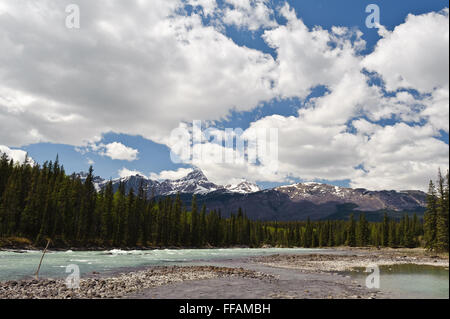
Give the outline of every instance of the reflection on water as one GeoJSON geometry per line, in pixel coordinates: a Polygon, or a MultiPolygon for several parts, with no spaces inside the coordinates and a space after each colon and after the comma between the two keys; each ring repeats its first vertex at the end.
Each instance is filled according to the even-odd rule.
{"type": "MultiPolygon", "coordinates": [[[[426,265],[403,264],[403,265],[380,266],[380,290],[391,293],[396,298],[411,298],[418,299],[441,298],[449,298],[449,272],[448,268],[430,266],[426,265]]],[[[351,272],[352,276],[365,285],[365,279],[368,274],[358,269],[358,272],[351,272]]]]}

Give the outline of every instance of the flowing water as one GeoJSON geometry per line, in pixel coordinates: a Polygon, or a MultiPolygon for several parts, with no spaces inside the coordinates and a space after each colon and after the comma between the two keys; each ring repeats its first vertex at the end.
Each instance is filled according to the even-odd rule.
{"type": "MultiPolygon", "coordinates": [[[[143,250],[136,250],[126,251],[117,249],[106,251],[64,251],[47,252],[44,258],[39,274],[42,277],[62,278],[67,276],[66,269],[67,265],[75,264],[79,267],[81,276],[95,271],[103,273],[116,270],[122,268],[128,268],[150,266],[178,265],[187,262],[201,260],[210,261],[222,259],[230,259],[234,258],[260,256],[284,253],[301,254],[307,254],[313,252],[328,251],[324,249],[268,248],[255,249],[245,248],[234,248],[230,249],[185,249],[143,250]]],[[[32,277],[38,266],[42,253],[39,251],[22,251],[18,252],[6,251],[0,251],[0,281],[23,279],[32,277]]]]}
{"type": "MultiPolygon", "coordinates": [[[[117,271],[121,269],[129,269],[149,266],[180,265],[195,261],[202,261],[207,262],[238,258],[279,254],[342,253],[346,252],[329,249],[279,248],[264,248],[258,249],[238,248],[230,249],[190,249],[138,250],[127,251],[121,250],[91,251],[49,251],[45,256],[39,273],[40,277],[63,278],[67,276],[66,267],[74,264],[79,267],[81,276],[94,272],[107,273],[117,271]]],[[[401,298],[449,298],[449,268],[413,265],[380,266],[380,290],[388,292],[390,296],[401,298]]],[[[42,255],[41,251],[0,251],[0,281],[24,279],[33,277],[42,255]]],[[[367,274],[360,270],[347,273],[364,285],[367,274]]]]}

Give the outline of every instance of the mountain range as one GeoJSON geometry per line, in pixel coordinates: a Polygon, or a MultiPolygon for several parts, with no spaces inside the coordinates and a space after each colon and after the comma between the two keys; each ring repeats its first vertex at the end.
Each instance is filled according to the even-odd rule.
{"type": "MultiPolygon", "coordinates": [[[[397,191],[393,190],[371,191],[366,189],[341,187],[326,184],[309,182],[289,185],[263,190],[255,184],[244,180],[237,184],[231,185],[219,185],[209,181],[201,170],[196,169],[183,178],[163,181],[154,180],[138,174],[112,180],[114,192],[118,189],[120,182],[124,183],[127,192],[131,189],[137,191],[141,183],[148,196],[158,197],[175,195],[179,193],[183,202],[187,206],[191,205],[192,195],[195,193],[199,206],[205,204],[208,209],[220,210],[223,216],[227,216],[236,211],[241,207],[250,218],[261,220],[276,220],[280,221],[303,220],[308,218],[312,220],[331,219],[347,219],[351,213],[358,214],[364,211],[369,220],[380,220],[386,211],[393,218],[399,218],[405,213],[416,213],[420,216],[424,211],[426,203],[426,195],[423,191],[413,190],[397,191]]],[[[108,181],[98,177],[94,177],[94,184],[97,190],[104,188],[108,181]]],[[[78,176],[82,179],[86,178],[86,173],[79,173],[78,176]]]]}

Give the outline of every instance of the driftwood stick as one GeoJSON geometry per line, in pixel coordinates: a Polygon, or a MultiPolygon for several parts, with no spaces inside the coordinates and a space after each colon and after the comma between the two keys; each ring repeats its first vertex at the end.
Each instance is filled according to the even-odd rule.
{"type": "Polygon", "coordinates": [[[38,276],[40,268],[45,254],[49,245],[50,241],[48,238],[47,244],[45,248],[41,257],[39,265],[37,270],[35,274],[37,280],[38,279],[40,278],[38,276]]]}

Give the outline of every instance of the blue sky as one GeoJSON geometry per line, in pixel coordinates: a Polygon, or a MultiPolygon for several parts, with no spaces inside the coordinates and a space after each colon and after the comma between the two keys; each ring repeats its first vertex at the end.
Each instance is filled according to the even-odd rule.
{"type": "MultiPolygon", "coordinates": [[[[123,92],[124,104],[113,105],[108,109],[104,104],[110,102],[95,96],[98,92],[106,96],[111,95],[111,100],[114,100],[113,86],[109,86],[105,76],[101,81],[105,80],[106,84],[100,84],[94,79],[80,76],[79,81],[67,82],[67,92],[71,92],[72,88],[82,93],[70,93],[63,98],[57,89],[43,84],[39,86],[27,80],[15,78],[15,72],[21,68],[19,65],[28,65],[20,60],[14,60],[16,64],[9,62],[6,66],[6,60],[0,60],[0,70],[5,69],[4,74],[11,74],[8,78],[4,79],[5,86],[4,91],[0,86],[0,95],[4,95],[4,100],[12,101],[13,97],[8,98],[7,93],[22,101],[26,96],[33,100],[37,100],[42,97],[51,102],[46,106],[42,106],[42,114],[47,112],[60,121],[52,130],[50,121],[41,125],[28,122],[24,124],[31,133],[21,139],[20,132],[14,136],[5,134],[4,140],[0,139],[0,144],[12,149],[25,151],[38,163],[54,159],[58,155],[67,172],[86,171],[91,163],[94,167],[95,173],[105,178],[116,178],[123,167],[132,171],[138,171],[147,176],[151,173],[159,173],[163,171],[176,171],[180,168],[194,167],[188,163],[182,164],[173,163],[170,158],[170,147],[165,138],[167,132],[163,134],[160,125],[165,128],[162,123],[170,116],[163,114],[156,118],[153,125],[152,109],[148,111],[146,115],[140,111],[158,99],[153,100],[153,95],[145,91],[146,84],[157,91],[164,90],[169,84],[159,84],[158,72],[151,68],[158,68],[158,63],[146,60],[141,64],[132,60],[141,58],[147,59],[151,56],[171,56],[172,51],[162,52],[154,52],[159,49],[151,47],[148,52],[140,48],[134,51],[127,46],[127,52],[121,52],[120,45],[107,47],[111,44],[105,44],[100,40],[98,48],[81,48],[78,52],[76,46],[73,53],[81,63],[73,66],[73,73],[88,74],[92,66],[87,61],[92,57],[93,62],[97,58],[101,60],[100,53],[97,57],[97,50],[104,49],[106,59],[128,61],[121,55],[132,54],[129,61],[138,66],[137,71],[129,77],[120,70],[129,70],[126,66],[110,63],[97,69],[101,72],[108,69],[118,69],[117,73],[110,73],[108,78],[114,85],[118,78],[123,77],[120,83],[125,87],[123,92]],[[125,159],[107,155],[107,145],[115,142],[122,144],[128,150],[138,150],[137,157],[125,159]],[[77,118],[78,114],[89,119],[89,124],[84,127],[80,127],[77,134],[77,124],[70,122],[72,118],[77,118]],[[55,114],[49,108],[53,101],[62,105],[55,114]],[[81,146],[81,139],[92,138],[93,144],[87,147],[81,146]],[[133,92],[134,87],[132,82],[128,82],[128,77],[132,81],[139,81],[137,87],[142,87],[142,91],[133,92]],[[130,113],[115,113],[118,107],[122,108],[130,108],[130,113]],[[143,123],[138,123],[139,119],[148,116],[148,127],[143,123]],[[141,103],[143,107],[135,110],[133,105],[134,101],[141,103]],[[83,86],[87,83],[93,86],[88,90],[83,86]],[[97,109],[105,107],[105,111],[95,113],[97,109]],[[67,120],[69,124],[60,126],[60,122],[67,120]],[[86,115],[90,110],[94,111],[92,117],[86,115]],[[143,71],[143,75],[135,76],[136,72],[143,71]],[[103,122],[96,127],[96,120],[103,122]],[[90,101],[88,98],[91,93],[93,97],[90,101]],[[24,96],[21,100],[15,95],[24,96]],[[143,98],[146,102],[142,102],[140,98],[143,98]],[[94,138],[101,134],[101,138],[94,138]],[[153,78],[152,74],[156,74],[153,78]]],[[[356,49],[355,38],[349,40],[356,61],[358,56],[364,57],[375,54],[375,48],[381,37],[378,28],[369,29],[365,25],[365,20],[368,14],[364,11],[368,4],[377,4],[380,8],[380,24],[395,36],[394,30],[396,26],[403,25],[408,14],[419,16],[432,12],[437,13],[448,7],[448,1],[431,0],[427,1],[367,1],[354,0],[336,1],[326,0],[304,1],[271,1],[253,0],[248,3],[253,7],[259,4],[264,5],[270,13],[265,24],[248,13],[245,8],[238,8],[232,5],[233,2],[220,0],[215,6],[214,13],[210,15],[206,15],[206,7],[198,6],[199,2],[193,1],[186,1],[191,4],[180,8],[170,14],[181,18],[200,17],[203,25],[199,26],[194,25],[193,30],[197,28],[202,32],[204,32],[209,25],[216,29],[213,31],[230,39],[234,46],[245,54],[250,54],[246,48],[252,49],[260,55],[269,54],[272,58],[269,64],[268,69],[281,63],[280,53],[282,48],[275,48],[270,46],[264,37],[265,33],[279,29],[288,24],[288,18],[282,12],[281,8],[288,3],[290,10],[294,10],[298,21],[302,21],[306,25],[309,33],[315,27],[319,27],[332,34],[332,27],[346,27],[350,30],[359,30],[363,33],[361,38],[366,42],[364,49],[356,49]],[[236,13],[243,14],[261,24],[257,29],[252,29],[243,22],[230,22],[226,18],[226,9],[236,9],[236,13]]],[[[292,169],[292,163],[296,163],[296,159],[283,154],[281,158],[289,158],[283,177],[277,178],[273,177],[255,176],[254,181],[265,188],[288,183],[310,180],[314,180],[341,186],[366,186],[362,180],[361,173],[372,170],[372,175],[368,175],[367,180],[372,179],[371,184],[375,188],[380,188],[384,182],[387,188],[415,187],[420,179],[429,174],[436,166],[449,165],[443,158],[442,154],[448,153],[448,127],[435,124],[438,120],[432,120],[419,114],[423,109],[409,113],[403,110],[393,112],[391,116],[387,115],[377,119],[378,115],[366,114],[361,110],[350,116],[341,124],[332,122],[333,125],[346,125],[347,129],[339,133],[342,138],[350,138],[353,144],[357,134],[360,143],[364,138],[361,127],[355,128],[353,124],[362,125],[367,129],[368,123],[378,126],[380,133],[384,128],[403,129],[400,124],[404,124],[406,128],[404,130],[417,128],[416,132],[428,130],[428,124],[432,126],[426,136],[420,135],[425,140],[417,145],[417,153],[423,152],[422,145],[436,144],[432,150],[439,159],[434,162],[430,159],[419,158],[410,162],[414,162],[413,166],[421,169],[413,179],[406,179],[398,184],[391,180],[395,171],[404,165],[400,162],[394,166],[380,169],[376,171],[378,164],[374,162],[356,161],[350,160],[351,154],[338,154],[336,158],[342,159],[342,167],[326,167],[322,170],[312,163],[310,159],[298,157],[298,168],[292,169]],[[303,165],[311,165],[311,170],[307,170],[303,165]],[[349,137],[345,132],[350,132],[356,136],[349,137]],[[446,150],[442,149],[443,145],[440,141],[447,145],[446,150]],[[382,175],[390,179],[386,180],[380,179],[382,175]],[[350,172],[347,178],[346,171],[350,172]],[[429,138],[428,143],[424,138],[429,138]]],[[[255,94],[251,93],[247,99],[230,101],[229,104],[216,105],[210,103],[209,108],[223,109],[217,114],[205,115],[204,120],[212,120],[218,129],[235,128],[249,129],[252,123],[261,123],[270,122],[273,115],[279,115],[283,121],[296,124],[295,119],[300,119],[299,110],[308,110],[312,105],[319,110],[318,104],[328,95],[332,98],[335,88],[339,86],[339,80],[331,80],[325,77],[316,81],[304,82],[311,85],[306,92],[298,93],[276,88],[277,93],[263,93],[258,89],[255,94]]],[[[414,84],[408,87],[397,85],[393,91],[386,88],[385,83],[389,86],[397,80],[392,80],[383,68],[375,66],[374,68],[378,73],[378,80],[374,80],[372,76],[366,73],[366,81],[383,91],[382,99],[393,98],[399,98],[401,92],[408,93],[408,102],[401,102],[397,105],[408,105],[412,110],[415,104],[425,104],[425,101],[437,100],[439,86],[431,89],[413,85],[420,82],[420,79],[413,79],[411,74],[403,78],[414,84]],[[412,103],[410,97],[415,98],[412,103]]],[[[226,175],[235,174],[237,178],[251,178],[251,173],[239,175],[240,167],[227,170],[213,167],[205,164],[204,170],[216,180],[223,182],[226,175]]],[[[164,107],[162,113],[181,112],[186,112],[186,116],[180,116],[181,122],[189,123],[203,114],[201,111],[190,114],[190,102],[186,102],[186,108],[174,110],[164,107]]],[[[89,10],[89,19],[102,14],[97,5],[91,5],[84,1],[79,1],[83,20],[83,13],[89,10]]],[[[52,83],[58,83],[58,72],[60,65],[54,68],[48,68],[55,73],[44,75],[35,70],[37,79],[50,79],[52,83]]],[[[12,123],[25,121],[28,110],[10,120],[0,112],[0,118],[5,124],[9,122],[16,127],[23,127],[12,123]]],[[[36,32],[37,36],[46,37],[45,32],[39,33],[40,24],[34,31],[25,28],[25,22],[22,24],[18,23],[10,28],[6,27],[4,32],[13,32],[15,28],[23,27],[27,32],[36,32]]],[[[110,15],[119,14],[121,9],[131,16],[138,14],[132,4],[129,9],[129,13],[125,8],[118,9],[113,5],[103,10],[111,10],[110,15]]],[[[59,43],[55,42],[55,54],[57,50],[57,45],[62,45],[62,50],[72,48],[73,43],[67,42],[59,43]]],[[[10,3],[4,11],[12,15],[19,14],[18,8],[14,8],[10,3]]],[[[83,41],[92,36],[91,40],[96,39],[95,35],[82,33],[75,41],[83,41]]],[[[117,35],[123,26],[116,21],[111,27],[117,35]]],[[[8,20],[2,18],[2,9],[0,5],[0,25],[7,26],[8,20]]],[[[140,35],[138,31],[134,36],[139,40],[135,43],[143,43],[140,47],[146,47],[146,42],[140,42],[140,35]]],[[[448,81],[442,85],[441,95],[448,91],[448,81]]],[[[184,103],[182,93],[176,96],[177,103],[184,103]]],[[[21,32],[16,30],[18,34],[18,41],[27,41],[25,36],[21,37],[21,32]]],[[[387,155],[383,160],[380,156],[380,167],[386,163],[387,155]]],[[[229,94],[223,97],[217,96],[218,101],[229,98],[229,94]]],[[[318,162],[328,163],[326,156],[322,159],[318,159],[318,162]]],[[[32,12],[23,14],[23,18],[33,16],[32,12]]],[[[224,48],[228,48],[229,43],[222,39],[224,48]]],[[[277,72],[275,72],[267,76],[273,78],[277,76],[277,72]]],[[[273,32],[272,41],[279,41],[273,32]]],[[[0,49],[9,44],[0,42],[0,49]]],[[[24,60],[29,57],[25,55],[34,50],[25,51],[24,60]]],[[[366,151],[362,151],[361,157],[368,156],[366,151]]],[[[21,44],[26,48],[30,44],[25,42],[21,44]]],[[[422,61],[425,57],[419,56],[417,61],[422,61]]],[[[436,56],[441,57],[443,52],[437,52],[436,56]]],[[[199,100],[203,99],[200,87],[199,100]]],[[[184,58],[188,59],[193,57],[192,53],[184,58]]],[[[212,90],[212,96],[217,95],[217,91],[212,90]]],[[[321,150],[317,143],[310,143],[321,150]]],[[[355,145],[355,152],[359,152],[359,147],[355,145]]],[[[380,59],[384,54],[379,54],[376,59],[380,59]]],[[[39,106],[35,107],[34,111],[39,112],[39,106]]],[[[173,10],[170,8],[166,8],[161,4],[164,10],[173,10]]],[[[42,50],[35,54],[46,54],[42,50]]],[[[5,105],[7,110],[11,110],[11,106],[5,105]]],[[[330,151],[330,157],[334,156],[334,151],[330,151]]],[[[236,94],[247,95],[245,91],[236,94]]],[[[372,131],[368,136],[368,142],[371,138],[372,131]]],[[[207,2],[211,4],[216,3],[212,0],[207,2]]],[[[174,65],[180,59],[174,59],[174,65]]],[[[335,74],[330,74],[330,78],[335,77],[335,74]]],[[[374,65],[380,62],[376,61],[370,65],[374,65]]],[[[81,32],[85,32],[82,24],[81,32]]],[[[205,71],[199,69],[198,74],[205,71]]],[[[320,132],[316,137],[320,140],[320,132]]],[[[386,140],[380,136],[380,141],[386,140]]],[[[392,36],[392,43],[396,38],[392,36]]],[[[0,107],[4,103],[0,100],[0,107]]],[[[386,44],[386,53],[389,49],[386,44]]],[[[214,55],[221,54],[217,51],[214,55]]],[[[67,78],[62,78],[62,83],[67,78]]],[[[435,17],[429,17],[430,21],[435,17]]],[[[193,23],[190,19],[187,23],[193,23]]],[[[448,50],[444,55],[448,56],[448,50]]],[[[206,59],[204,63],[210,63],[206,59]]],[[[291,70],[295,70],[294,64],[291,70]]],[[[344,72],[341,78],[345,78],[344,72]]],[[[278,78],[272,81],[278,82],[278,78]]],[[[431,111],[423,114],[431,114],[431,111]]],[[[330,53],[333,48],[329,47],[330,53]]],[[[404,160],[405,166],[408,161],[404,160]]],[[[161,21],[167,17],[163,16],[161,21]]],[[[141,32],[144,34],[144,27],[141,32]]],[[[155,2],[155,6],[160,5],[155,2]]],[[[199,33],[201,38],[203,33],[199,33]]],[[[305,52],[309,49],[305,47],[305,52]]],[[[181,57],[184,53],[179,53],[181,57]]],[[[430,54],[430,59],[434,58],[430,54]]],[[[180,72],[178,68],[175,72],[180,72]]],[[[393,147],[392,152],[396,152],[393,147]]],[[[407,174],[405,170],[402,174],[407,174]]]]}
{"type": "MultiPolygon", "coordinates": [[[[381,8],[380,23],[390,30],[403,22],[408,14],[413,14],[418,15],[432,11],[439,11],[448,6],[449,1],[433,0],[428,1],[414,0],[408,1],[404,0],[396,1],[378,1],[368,0],[364,1],[352,0],[335,1],[325,0],[319,0],[315,1],[292,1],[288,3],[295,9],[297,14],[304,22],[309,27],[319,26],[329,30],[333,26],[356,27],[364,32],[363,38],[367,41],[367,49],[364,53],[371,52],[375,44],[380,38],[376,29],[369,29],[365,27],[365,20],[368,14],[364,13],[368,4],[376,4],[381,8]]],[[[227,27],[227,35],[239,44],[258,49],[271,54],[277,53],[267,47],[266,43],[260,38],[262,31],[256,32],[238,30],[234,27],[227,27]]],[[[270,1],[275,6],[280,5],[285,1],[270,1]]],[[[286,23],[283,19],[276,15],[275,17],[279,23],[286,23]]]]}

